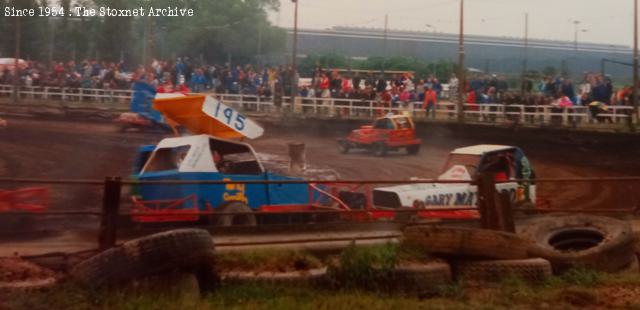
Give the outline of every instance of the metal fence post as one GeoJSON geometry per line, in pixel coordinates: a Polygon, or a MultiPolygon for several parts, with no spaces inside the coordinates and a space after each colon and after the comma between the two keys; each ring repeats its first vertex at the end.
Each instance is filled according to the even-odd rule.
{"type": "Polygon", "coordinates": [[[121,192],[121,177],[106,177],[104,183],[102,214],[100,227],[99,242],[99,248],[102,250],[116,246],[116,230],[117,220],[119,212],[121,192]]]}

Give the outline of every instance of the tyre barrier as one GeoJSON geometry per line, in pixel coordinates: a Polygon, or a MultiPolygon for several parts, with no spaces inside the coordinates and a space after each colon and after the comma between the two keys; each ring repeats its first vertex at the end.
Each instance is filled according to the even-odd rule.
{"type": "Polygon", "coordinates": [[[141,295],[156,294],[160,291],[164,297],[165,296],[176,299],[181,298],[187,298],[196,299],[200,297],[203,290],[197,275],[191,272],[175,271],[176,272],[165,273],[156,275],[134,280],[122,287],[124,290],[141,295]]]}
{"type": "Polygon", "coordinates": [[[4,257],[0,259],[0,292],[7,291],[28,291],[51,287],[57,284],[61,275],[52,270],[27,260],[22,259],[18,257],[4,257]]]}
{"type": "Polygon", "coordinates": [[[453,279],[451,267],[448,263],[442,260],[435,260],[428,263],[403,263],[396,267],[393,280],[393,286],[397,293],[420,296],[431,293],[437,288],[451,283],[453,279]]]}
{"type": "Polygon", "coordinates": [[[404,295],[423,296],[432,294],[438,290],[439,288],[452,282],[452,273],[450,265],[446,261],[439,259],[434,259],[427,262],[400,262],[395,266],[388,269],[381,269],[374,267],[368,270],[361,270],[356,274],[347,270],[338,264],[332,264],[326,278],[329,282],[321,283],[336,289],[354,288],[360,290],[366,290],[404,295]]]}
{"type": "Polygon", "coordinates": [[[622,274],[627,273],[639,273],[640,271],[640,261],[637,256],[636,256],[629,265],[617,272],[622,274]]]}
{"type": "Polygon", "coordinates": [[[83,261],[72,268],[70,272],[70,278],[75,282],[83,285],[95,287],[122,283],[175,270],[184,270],[196,273],[201,289],[206,289],[216,280],[213,272],[214,246],[213,241],[208,231],[197,229],[179,229],[155,234],[126,242],[120,246],[107,250],[83,261]]]}
{"type": "Polygon", "coordinates": [[[541,251],[537,253],[539,257],[545,258],[551,262],[554,273],[561,273],[572,268],[586,268],[606,272],[614,272],[619,271],[630,265],[636,259],[635,250],[635,240],[630,223],[611,218],[588,215],[556,215],[535,218],[526,222],[518,227],[518,235],[534,243],[541,251]]]}
{"type": "Polygon", "coordinates": [[[497,231],[471,228],[451,227],[415,226],[405,229],[403,242],[423,248],[430,253],[479,258],[494,259],[524,259],[532,257],[532,252],[537,252],[533,243],[514,234],[497,231]]]}
{"type": "Polygon", "coordinates": [[[550,261],[539,258],[534,258],[532,259],[506,260],[459,261],[454,263],[454,267],[456,279],[474,284],[486,282],[498,282],[507,278],[517,278],[530,283],[538,283],[553,275],[550,261]]]}
{"type": "Polygon", "coordinates": [[[54,277],[51,277],[43,279],[31,280],[8,282],[0,282],[0,292],[5,291],[28,291],[35,290],[52,287],[58,283],[58,279],[54,277]]]}
{"type": "Polygon", "coordinates": [[[225,282],[244,282],[255,283],[272,284],[293,285],[291,286],[306,285],[320,283],[326,279],[327,275],[327,267],[298,271],[282,272],[224,272],[220,273],[221,280],[225,282]]]}

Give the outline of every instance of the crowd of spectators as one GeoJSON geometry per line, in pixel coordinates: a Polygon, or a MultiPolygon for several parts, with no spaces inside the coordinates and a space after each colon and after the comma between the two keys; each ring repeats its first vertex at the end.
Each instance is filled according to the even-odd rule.
{"type": "MultiPolygon", "coordinates": [[[[189,88],[195,92],[212,91],[235,94],[239,93],[269,95],[278,86],[283,89],[290,89],[292,78],[292,69],[281,66],[256,69],[251,65],[230,67],[226,65],[205,65],[191,61],[188,57],[168,61],[154,60],[149,69],[142,66],[129,67],[123,62],[112,62],[89,60],[78,62],[72,61],[66,62],[54,62],[47,64],[28,60],[19,70],[21,86],[35,86],[77,88],[117,89],[131,89],[131,84],[136,81],[143,80],[162,90],[170,91],[174,88],[189,88]]],[[[0,66],[0,84],[13,84],[14,72],[9,66],[0,66]]]]}
{"type": "MultiPolygon", "coordinates": [[[[308,103],[326,104],[331,99],[348,99],[366,101],[375,101],[377,106],[388,107],[405,107],[412,103],[417,107],[426,110],[427,115],[435,116],[435,109],[440,101],[458,90],[458,80],[453,74],[444,86],[434,75],[418,77],[411,72],[382,72],[365,71],[357,72],[316,68],[310,78],[302,79],[288,66],[255,67],[251,65],[237,66],[206,64],[183,57],[172,61],[154,60],[149,67],[129,67],[124,63],[91,60],[44,63],[29,61],[19,71],[21,84],[25,86],[37,86],[102,89],[130,89],[133,82],[141,80],[153,85],[160,92],[186,91],[257,95],[265,97],[273,96],[276,103],[281,102],[283,96],[291,96],[292,83],[298,85],[296,96],[300,96],[308,103]]],[[[632,91],[631,86],[626,86],[618,90],[614,89],[611,79],[598,73],[585,73],[577,88],[570,78],[556,77],[545,77],[536,82],[527,78],[520,89],[510,88],[506,77],[494,75],[470,75],[464,85],[466,92],[465,101],[471,109],[477,109],[476,105],[497,103],[502,104],[551,105],[560,107],[587,106],[596,102],[602,105],[629,105],[632,91]]],[[[0,84],[13,84],[13,72],[7,67],[0,67],[0,84]]],[[[452,102],[458,97],[452,96],[452,102]]]]}
{"type": "MultiPolygon", "coordinates": [[[[276,66],[256,68],[252,65],[236,66],[203,64],[184,57],[172,61],[154,60],[148,68],[141,66],[131,68],[122,62],[118,63],[93,60],[45,63],[29,61],[19,71],[21,85],[68,88],[113,89],[131,89],[131,84],[136,81],[143,81],[157,88],[159,92],[183,91],[257,95],[269,98],[273,96],[276,103],[282,102],[282,97],[291,95],[293,83],[301,86],[296,89],[296,95],[309,100],[321,99],[321,104],[329,98],[342,99],[375,100],[380,106],[395,107],[428,99],[424,106],[434,110],[437,102],[443,95],[443,84],[432,75],[419,80],[410,72],[387,74],[368,72],[362,74],[316,68],[311,78],[303,79],[288,66],[276,66]]],[[[0,84],[13,84],[13,71],[6,67],[0,67],[0,84]]]]}
{"type": "MultiPolygon", "coordinates": [[[[531,79],[527,79],[521,84],[521,89],[509,90],[506,81],[495,76],[488,78],[471,80],[466,90],[466,102],[469,109],[479,111],[496,111],[495,106],[482,106],[486,103],[506,104],[506,112],[513,112],[520,111],[519,108],[510,108],[509,105],[525,105],[525,112],[535,112],[534,106],[552,106],[552,112],[572,111],[571,108],[578,107],[587,107],[592,117],[601,122],[605,121],[612,122],[611,118],[598,116],[608,114],[610,106],[631,106],[632,86],[628,85],[616,90],[611,79],[599,73],[585,72],[580,83],[576,88],[572,79],[559,76],[553,77],[547,76],[540,79],[537,83],[531,79]]],[[[482,118],[491,118],[491,116],[487,117],[482,113],[482,118]]],[[[526,117],[529,121],[533,121],[532,117],[526,117]]],[[[623,113],[630,113],[630,109],[623,113]]]]}
{"type": "MultiPolygon", "coordinates": [[[[28,61],[20,68],[19,73],[21,85],[26,86],[34,86],[57,87],[80,88],[121,89],[129,89],[131,80],[131,74],[127,73],[124,63],[106,62],[107,61],[100,62],[93,60],[88,60],[81,62],[70,61],[68,62],[52,62],[48,64],[32,61],[28,61]]],[[[0,84],[13,84],[14,74],[14,70],[10,70],[8,66],[4,67],[0,66],[0,84]]]]}
{"type": "Polygon", "coordinates": [[[536,82],[530,79],[525,79],[521,89],[509,89],[505,78],[496,76],[471,79],[467,87],[466,102],[472,104],[494,103],[505,104],[548,105],[556,105],[564,107],[579,106],[586,106],[596,101],[608,105],[628,105],[630,100],[631,86],[626,86],[618,90],[614,88],[611,78],[597,73],[588,72],[583,75],[582,82],[576,87],[571,78],[545,76],[536,82]]]}

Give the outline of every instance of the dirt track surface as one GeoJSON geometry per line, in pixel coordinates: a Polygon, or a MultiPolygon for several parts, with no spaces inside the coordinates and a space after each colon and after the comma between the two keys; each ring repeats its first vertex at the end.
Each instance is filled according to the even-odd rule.
{"type": "MultiPolygon", "coordinates": [[[[305,142],[307,146],[307,161],[311,164],[335,169],[342,179],[370,180],[374,179],[397,180],[418,177],[434,178],[439,174],[450,150],[458,147],[482,143],[509,144],[521,147],[532,162],[538,177],[583,177],[640,175],[640,154],[634,142],[621,149],[587,144],[583,145],[523,141],[519,144],[515,136],[488,139],[466,138],[453,138],[444,131],[432,134],[423,134],[423,145],[419,155],[411,156],[401,153],[393,153],[384,158],[377,158],[365,152],[355,152],[345,155],[337,152],[335,139],[347,133],[340,130],[330,132],[304,129],[274,128],[266,127],[266,135],[252,143],[257,152],[283,156],[287,156],[287,142],[305,142]]],[[[161,133],[122,133],[115,124],[107,123],[14,118],[8,120],[8,127],[0,130],[0,177],[13,177],[60,179],[102,179],[106,176],[128,176],[136,150],[140,145],[154,144],[165,136],[161,133]]],[[[555,208],[625,208],[638,206],[640,201],[640,183],[596,183],[550,184],[538,184],[538,196],[550,201],[555,208]]],[[[53,210],[99,208],[103,189],[99,186],[84,186],[56,185],[49,187],[52,193],[51,206],[53,210]]],[[[29,186],[24,184],[6,184],[0,184],[1,189],[8,189],[29,186]]],[[[65,225],[77,224],[80,220],[64,219],[65,225]]]]}

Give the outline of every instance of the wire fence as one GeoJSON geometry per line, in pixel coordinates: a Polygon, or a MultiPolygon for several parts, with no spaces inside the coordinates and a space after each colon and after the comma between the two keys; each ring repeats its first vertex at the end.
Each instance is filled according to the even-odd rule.
{"type": "MultiPolygon", "coordinates": [[[[499,184],[508,183],[533,182],[530,180],[511,180],[502,182],[488,181],[480,178],[475,181],[413,180],[339,180],[335,181],[317,180],[255,181],[216,181],[204,180],[182,181],[177,180],[147,181],[109,177],[102,180],[62,180],[27,178],[0,178],[0,189],[8,185],[37,184],[53,187],[101,187],[100,195],[94,195],[96,199],[102,194],[102,203],[96,201],[90,204],[69,206],[65,209],[35,209],[11,208],[10,202],[0,190],[0,220],[7,229],[9,223],[15,221],[24,226],[24,217],[31,219],[33,227],[42,227],[42,219],[65,219],[61,222],[52,221],[51,225],[63,225],[58,229],[72,229],[71,221],[83,221],[94,229],[96,247],[103,249],[114,246],[123,238],[180,227],[197,227],[209,229],[220,223],[218,219],[225,217],[248,216],[264,217],[269,219],[246,224],[240,223],[233,227],[237,233],[264,235],[266,226],[269,232],[269,226],[291,233],[295,230],[316,228],[323,233],[336,233],[329,228],[338,223],[346,223],[347,225],[384,223],[406,225],[413,223],[433,223],[442,214],[457,215],[444,220],[482,222],[489,210],[500,204],[499,184]],[[360,208],[343,208],[332,202],[335,198],[327,199],[328,205],[320,206],[310,199],[308,205],[278,205],[241,212],[226,211],[215,208],[201,209],[182,209],[169,210],[137,209],[127,197],[136,194],[122,189],[144,186],[170,185],[174,186],[191,185],[207,185],[256,184],[273,185],[296,184],[319,185],[356,185],[433,184],[468,184],[476,187],[479,205],[461,206],[402,206],[398,208],[381,207],[370,203],[360,208]],[[170,221],[136,221],[144,217],[153,218],[163,217],[170,221]]],[[[637,214],[639,210],[637,205],[619,206],[608,208],[563,208],[541,207],[534,209],[508,203],[509,213],[530,214],[541,214],[557,212],[586,213],[626,216],[637,214]]],[[[311,239],[297,238],[266,240],[244,240],[226,241],[226,247],[240,246],[341,241],[350,240],[382,240],[396,237],[360,234],[355,237],[336,236],[328,237],[319,235],[311,239]]],[[[554,178],[537,178],[534,183],[564,184],[571,182],[593,183],[598,182],[640,182],[640,177],[554,178]]],[[[18,231],[12,230],[2,239],[19,237],[18,231]]],[[[50,251],[56,252],[54,244],[50,251]]],[[[57,193],[47,193],[53,197],[57,193]]],[[[12,192],[6,189],[5,194],[12,192]]]]}

